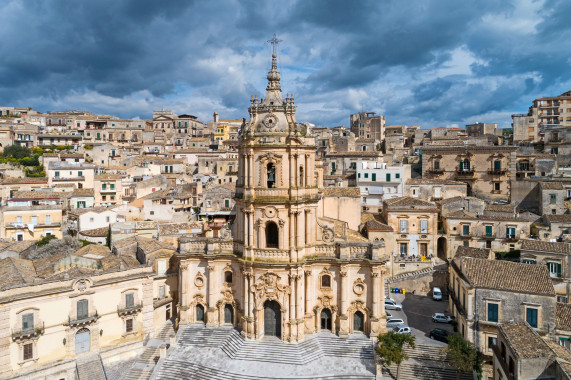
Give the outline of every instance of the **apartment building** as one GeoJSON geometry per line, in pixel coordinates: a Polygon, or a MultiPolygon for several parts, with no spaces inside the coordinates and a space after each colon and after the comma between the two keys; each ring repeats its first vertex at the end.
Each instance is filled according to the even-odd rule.
{"type": "Polygon", "coordinates": [[[359,113],[350,115],[350,129],[356,138],[371,139],[377,140],[381,142],[385,139],[385,117],[382,115],[378,115],[374,112],[361,112],[359,113]]]}
{"type": "Polygon", "coordinates": [[[48,184],[50,187],[59,183],[74,184],[76,188],[94,188],[94,182],[96,166],[91,164],[71,163],[63,162],[50,162],[46,169],[46,173],[48,180],[48,184]]]}
{"type": "Polygon", "coordinates": [[[11,198],[7,200],[6,206],[2,207],[2,238],[5,238],[17,241],[34,240],[38,240],[48,235],[53,235],[60,239],[62,238],[62,221],[63,217],[62,206],[62,200],[59,194],[48,191],[20,191],[11,198]]]}
{"type": "Polygon", "coordinates": [[[396,166],[389,166],[385,163],[374,161],[363,161],[359,160],[357,163],[357,185],[360,189],[361,193],[361,204],[364,211],[375,212],[381,212],[383,201],[389,199],[402,197],[404,194],[404,183],[411,178],[411,169],[410,165],[396,166]]]}
{"type": "Polygon", "coordinates": [[[100,174],[94,176],[95,202],[95,206],[105,205],[110,206],[116,205],[122,203],[123,190],[122,181],[124,176],[117,174],[100,174]]]}

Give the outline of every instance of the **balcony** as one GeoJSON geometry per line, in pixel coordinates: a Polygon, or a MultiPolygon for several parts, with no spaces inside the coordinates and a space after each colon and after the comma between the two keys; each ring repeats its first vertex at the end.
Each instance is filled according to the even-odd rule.
{"type": "Polygon", "coordinates": [[[143,305],[142,301],[137,304],[129,305],[131,306],[123,305],[117,306],[117,313],[121,316],[129,315],[133,315],[138,313],[142,310],[143,306],[143,305]]]}
{"type": "Polygon", "coordinates": [[[122,143],[127,143],[130,141],[127,139],[117,139],[117,142],[122,143]]]}
{"type": "Polygon", "coordinates": [[[553,143],[558,144],[563,142],[563,139],[559,137],[552,137],[548,139],[548,143],[553,143]]]}
{"type": "Polygon", "coordinates": [[[495,168],[493,169],[488,169],[488,174],[493,175],[503,175],[507,173],[507,169],[503,168],[498,168],[500,169],[495,168]]]}
{"type": "Polygon", "coordinates": [[[89,313],[85,316],[77,316],[77,315],[68,317],[68,321],[64,324],[71,327],[82,326],[88,325],[96,321],[99,317],[99,316],[96,310],[95,312],[89,313]]]}
{"type": "Polygon", "coordinates": [[[504,237],[507,241],[516,241],[520,239],[520,233],[521,232],[517,231],[513,233],[506,233],[504,237]]]}
{"type": "Polygon", "coordinates": [[[102,189],[101,188],[100,193],[115,193],[117,192],[115,188],[110,188],[108,189],[102,189]]]}
{"type": "Polygon", "coordinates": [[[472,168],[457,168],[456,171],[456,177],[459,178],[472,178],[474,175],[475,171],[475,167],[470,167],[472,168]]]}
{"type": "Polygon", "coordinates": [[[438,169],[430,168],[425,171],[429,174],[436,175],[440,175],[444,173],[444,170],[442,169],[438,169]]]}
{"type": "Polygon", "coordinates": [[[60,177],[55,177],[51,180],[54,181],[62,181],[60,182],[69,181],[84,181],[86,177],[82,176],[78,176],[76,177],[64,177],[66,178],[60,177]]]}
{"type": "Polygon", "coordinates": [[[455,305],[458,312],[464,316],[466,316],[466,311],[462,305],[460,301],[457,297],[454,291],[451,287],[448,287],[448,291],[451,298],[455,305]]]}
{"type": "Polygon", "coordinates": [[[36,338],[45,333],[45,327],[42,321],[35,322],[33,327],[28,328],[24,329],[20,326],[19,328],[13,329],[11,333],[12,339],[14,341],[21,340],[19,341],[36,338]]]}

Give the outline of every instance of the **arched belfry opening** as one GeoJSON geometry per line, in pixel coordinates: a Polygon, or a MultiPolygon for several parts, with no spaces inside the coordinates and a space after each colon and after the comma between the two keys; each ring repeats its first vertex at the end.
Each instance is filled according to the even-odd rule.
{"type": "Polygon", "coordinates": [[[267,188],[274,188],[275,186],[275,166],[273,163],[269,163],[267,166],[267,188]]]}
{"type": "Polygon", "coordinates": [[[271,221],[267,223],[266,228],[266,248],[279,248],[279,229],[276,223],[271,221]]]}

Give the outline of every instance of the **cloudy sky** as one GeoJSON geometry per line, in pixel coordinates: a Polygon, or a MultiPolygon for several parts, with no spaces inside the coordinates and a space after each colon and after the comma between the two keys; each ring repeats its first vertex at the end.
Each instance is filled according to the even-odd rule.
{"type": "Polygon", "coordinates": [[[478,121],[496,122],[503,127],[509,127],[512,113],[526,112],[532,100],[542,96],[555,96],[571,89],[571,0],[540,1],[455,0],[333,1],[253,1],[65,0],[2,0],[2,24],[0,31],[0,105],[29,106],[41,111],[79,109],[127,118],[150,118],[153,110],[164,109],[197,115],[203,121],[210,121],[215,110],[224,118],[246,118],[251,94],[264,94],[272,47],[266,42],[275,32],[281,40],[279,60],[283,92],[293,92],[298,106],[298,120],[328,126],[347,125],[351,112],[368,111],[385,114],[388,124],[420,125],[424,128],[459,125],[478,121]]]}

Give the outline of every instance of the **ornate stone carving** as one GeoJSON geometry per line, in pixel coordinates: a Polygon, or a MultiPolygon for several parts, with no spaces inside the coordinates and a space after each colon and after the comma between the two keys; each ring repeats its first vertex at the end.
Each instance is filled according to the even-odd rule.
{"type": "Polygon", "coordinates": [[[322,229],[322,240],[327,243],[331,243],[334,242],[334,231],[331,229],[327,227],[326,227],[322,229]]]}
{"type": "Polygon", "coordinates": [[[199,272],[195,277],[194,282],[195,286],[200,289],[201,288],[203,287],[205,283],[205,279],[203,275],[199,272]]]}
{"type": "Polygon", "coordinates": [[[274,207],[273,206],[269,206],[264,209],[264,215],[268,218],[274,218],[277,214],[277,209],[274,207]]]}
{"type": "Polygon", "coordinates": [[[366,285],[364,281],[360,278],[359,278],[354,282],[353,287],[353,292],[358,295],[360,296],[364,293],[366,289],[366,285]]]}
{"type": "Polygon", "coordinates": [[[264,300],[275,300],[282,304],[282,309],[285,304],[285,297],[291,293],[291,287],[280,283],[281,277],[272,272],[267,272],[261,276],[259,281],[251,287],[253,293],[256,301],[257,308],[262,308],[264,300]]]}

